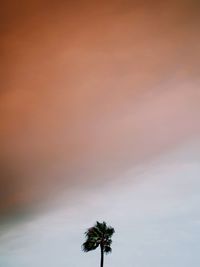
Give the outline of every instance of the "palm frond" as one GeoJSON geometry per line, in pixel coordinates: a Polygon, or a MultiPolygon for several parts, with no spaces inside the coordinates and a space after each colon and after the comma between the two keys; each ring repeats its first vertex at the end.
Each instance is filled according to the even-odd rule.
{"type": "Polygon", "coordinates": [[[88,237],[94,236],[98,237],[102,235],[101,231],[95,226],[90,228],[85,232],[85,236],[88,237]]]}
{"type": "Polygon", "coordinates": [[[110,239],[104,239],[103,243],[105,247],[106,246],[111,246],[112,242],[113,241],[109,238],[110,239]]]}
{"type": "Polygon", "coordinates": [[[91,240],[87,240],[87,241],[83,243],[82,248],[82,249],[84,252],[88,252],[96,249],[99,245],[98,243],[90,241],[91,240]]]}
{"type": "Polygon", "coordinates": [[[110,236],[111,237],[115,232],[114,228],[109,226],[109,227],[106,228],[106,235],[110,236]]]}
{"type": "Polygon", "coordinates": [[[107,227],[106,222],[102,221],[104,222],[101,223],[97,221],[96,224],[96,226],[95,226],[100,232],[104,233],[105,232],[107,227]]]}
{"type": "Polygon", "coordinates": [[[104,246],[104,252],[107,254],[112,252],[112,250],[110,246],[104,246]]]}

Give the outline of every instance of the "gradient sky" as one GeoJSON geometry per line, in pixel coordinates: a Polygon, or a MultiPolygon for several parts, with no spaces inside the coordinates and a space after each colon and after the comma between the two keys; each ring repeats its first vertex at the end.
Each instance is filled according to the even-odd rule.
{"type": "Polygon", "coordinates": [[[6,267],[85,266],[99,266],[99,252],[85,254],[80,251],[84,230],[98,220],[107,220],[116,230],[113,246],[113,255],[106,257],[106,266],[117,267],[123,265],[140,267],[155,266],[178,267],[199,266],[200,212],[198,205],[200,198],[200,122],[200,80],[199,76],[200,62],[199,50],[200,38],[200,5],[197,0],[151,1],[117,0],[97,1],[10,0],[3,1],[0,13],[1,55],[0,100],[0,248],[0,266],[6,267]]]}

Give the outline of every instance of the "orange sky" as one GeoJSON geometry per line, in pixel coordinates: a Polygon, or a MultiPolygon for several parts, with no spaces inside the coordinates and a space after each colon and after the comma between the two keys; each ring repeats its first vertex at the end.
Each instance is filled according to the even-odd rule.
{"type": "Polygon", "coordinates": [[[0,120],[0,155],[2,172],[0,193],[4,196],[0,205],[0,209],[21,208],[55,196],[61,190],[68,190],[73,185],[86,187],[92,182],[99,183],[110,177],[115,177],[122,171],[159,155],[181,143],[200,134],[199,117],[200,113],[199,70],[199,6],[196,1],[140,1],[75,1],[71,2],[61,1],[11,1],[4,1],[4,6],[1,11],[1,63],[0,120]]]}

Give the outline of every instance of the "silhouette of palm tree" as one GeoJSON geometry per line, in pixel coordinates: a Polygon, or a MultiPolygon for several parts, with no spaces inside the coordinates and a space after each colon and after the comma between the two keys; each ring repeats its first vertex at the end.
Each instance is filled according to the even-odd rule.
{"type": "Polygon", "coordinates": [[[87,240],[83,243],[82,248],[84,252],[88,252],[94,250],[98,247],[100,247],[101,255],[100,267],[103,267],[104,259],[104,253],[106,253],[107,254],[112,252],[111,246],[112,242],[111,238],[115,231],[113,227],[109,226],[107,226],[106,222],[101,223],[97,221],[95,225],[87,230],[85,233],[86,239],[87,240]]]}

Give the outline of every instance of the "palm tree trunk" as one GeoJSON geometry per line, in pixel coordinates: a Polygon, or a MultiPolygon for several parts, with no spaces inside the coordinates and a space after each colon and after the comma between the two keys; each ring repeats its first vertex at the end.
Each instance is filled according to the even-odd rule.
{"type": "Polygon", "coordinates": [[[103,245],[100,245],[101,252],[101,256],[100,267],[103,267],[104,260],[104,256],[103,245]]]}

